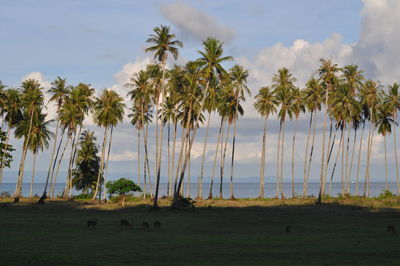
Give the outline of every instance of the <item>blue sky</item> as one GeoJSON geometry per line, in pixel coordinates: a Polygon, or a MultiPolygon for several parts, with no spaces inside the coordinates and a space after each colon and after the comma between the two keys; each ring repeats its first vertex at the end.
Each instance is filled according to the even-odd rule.
{"type": "MultiPolygon", "coordinates": [[[[197,50],[201,48],[201,40],[210,35],[225,41],[225,53],[234,57],[236,62],[244,65],[250,71],[249,84],[254,97],[260,87],[269,84],[272,76],[279,67],[287,66],[299,80],[297,85],[301,87],[316,69],[320,58],[331,58],[341,65],[355,63],[365,70],[366,77],[381,81],[385,86],[400,78],[399,22],[400,0],[322,0],[214,1],[139,1],[117,0],[113,1],[9,0],[0,0],[0,78],[7,86],[18,87],[23,79],[29,77],[37,78],[46,86],[58,76],[67,77],[69,83],[87,82],[99,90],[112,87],[125,96],[126,90],[122,86],[133,73],[141,69],[152,56],[144,54],[145,42],[154,27],[161,24],[170,25],[171,29],[184,44],[178,64],[197,57],[197,50]]],[[[259,148],[262,128],[259,118],[252,108],[252,99],[245,103],[245,116],[239,121],[238,145],[241,152],[237,154],[237,177],[241,178],[258,175],[259,148]]],[[[115,174],[134,171],[136,151],[136,131],[125,122],[117,130],[111,158],[110,171],[115,174]]],[[[269,143],[267,175],[275,175],[274,153],[277,134],[277,122],[273,117],[268,139],[269,143]]],[[[383,139],[377,136],[374,147],[373,176],[382,179],[383,161],[383,139]]],[[[308,115],[300,118],[299,147],[296,156],[300,158],[296,165],[301,170],[308,115]]],[[[213,121],[207,158],[211,158],[215,148],[217,119],[213,121]]],[[[44,152],[38,158],[38,170],[47,170],[48,152],[44,152]]],[[[389,150],[390,173],[393,177],[393,150],[389,150]]],[[[16,171],[19,161],[19,151],[15,155],[16,159],[10,171],[16,171]]],[[[90,128],[96,130],[97,138],[102,139],[102,132],[88,122],[90,128]]],[[[318,178],[317,161],[310,176],[318,178]]],[[[197,146],[200,147],[204,130],[200,129],[197,146]]],[[[321,142],[321,127],[318,123],[317,143],[321,142]]],[[[193,169],[198,169],[199,157],[193,160],[193,169]]],[[[49,107],[50,118],[54,113],[54,108],[49,107]]],[[[12,141],[17,148],[21,144],[17,141],[12,141]]],[[[290,141],[286,143],[289,152],[290,141]]],[[[293,124],[289,123],[288,131],[293,124]]]]}

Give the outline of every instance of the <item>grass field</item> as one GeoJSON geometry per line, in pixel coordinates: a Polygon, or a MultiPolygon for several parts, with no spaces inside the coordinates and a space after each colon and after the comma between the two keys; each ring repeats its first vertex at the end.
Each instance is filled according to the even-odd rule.
{"type": "MultiPolygon", "coordinates": [[[[124,209],[115,204],[100,205],[92,203],[56,201],[48,201],[45,205],[40,206],[28,201],[23,201],[17,204],[9,204],[0,209],[0,265],[400,265],[400,235],[386,232],[387,225],[393,225],[400,231],[400,199],[396,198],[389,202],[366,199],[332,199],[321,205],[314,205],[314,199],[281,201],[269,200],[201,201],[195,210],[172,211],[167,207],[163,207],[158,211],[149,211],[149,201],[129,202],[124,209]],[[133,224],[133,229],[119,227],[119,219],[127,219],[133,224]],[[86,220],[98,218],[98,223],[96,229],[87,229],[86,220]],[[159,221],[163,224],[159,231],[151,227],[154,221],[159,221]],[[140,226],[145,221],[150,223],[151,229],[145,229],[140,226]],[[286,226],[290,226],[290,232],[286,232],[286,226]]],[[[163,201],[162,205],[166,206],[169,202],[163,201]]]]}

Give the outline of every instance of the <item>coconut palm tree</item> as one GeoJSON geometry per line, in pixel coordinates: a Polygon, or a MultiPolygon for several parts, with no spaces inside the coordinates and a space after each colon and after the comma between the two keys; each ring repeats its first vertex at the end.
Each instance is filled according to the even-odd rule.
{"type": "Polygon", "coordinates": [[[22,93],[21,100],[23,108],[23,112],[24,118],[22,119],[29,121],[28,133],[24,137],[22,153],[18,174],[18,179],[16,185],[14,196],[14,201],[18,202],[21,195],[22,184],[23,180],[24,172],[25,161],[30,141],[32,125],[34,119],[39,117],[43,104],[44,100],[43,89],[38,81],[34,79],[27,79],[22,84],[22,93]]]}
{"type": "Polygon", "coordinates": [[[255,96],[255,100],[254,107],[258,113],[260,113],[261,117],[264,117],[264,127],[262,141],[262,149],[260,167],[260,188],[259,197],[264,199],[264,183],[265,175],[266,141],[266,137],[267,125],[268,117],[273,114],[276,113],[277,109],[278,102],[275,97],[274,92],[270,87],[263,87],[259,89],[259,93],[255,96]]]}
{"type": "Polygon", "coordinates": [[[59,146],[57,150],[57,156],[56,153],[56,149],[60,124],[59,117],[60,109],[63,103],[65,97],[70,93],[71,87],[66,85],[66,79],[62,79],[61,77],[57,77],[52,83],[52,87],[46,92],[52,94],[48,102],[55,102],[57,110],[55,134],[49,166],[44,189],[43,193],[41,197],[38,202],[39,203],[43,204],[47,196],[47,191],[49,180],[51,180],[51,188],[53,185],[53,181],[54,171],[59,151],[62,143],[60,140],[59,146]]]}
{"type": "Polygon", "coordinates": [[[304,164],[304,172],[303,195],[304,197],[308,195],[308,181],[310,173],[310,169],[311,165],[314,148],[314,144],[316,129],[316,119],[314,119],[314,114],[315,116],[316,111],[321,110],[321,105],[324,99],[324,91],[320,81],[312,77],[307,83],[304,92],[304,102],[309,112],[311,113],[307,140],[306,144],[304,164]],[[311,147],[309,156],[307,156],[309,143],[311,128],[313,124],[313,134],[311,143],[311,147]]]}
{"type": "MultiPolygon", "coordinates": [[[[9,143],[11,129],[16,127],[19,121],[23,118],[22,111],[21,92],[17,89],[11,88],[5,91],[2,99],[3,103],[3,107],[1,111],[1,115],[4,119],[7,125],[7,129],[5,146],[7,147],[9,143]]],[[[3,173],[3,166],[0,169],[0,184],[2,183],[3,173]]],[[[3,158],[0,159],[3,160],[3,158]]]]}
{"type": "MultiPolygon", "coordinates": [[[[103,176],[105,184],[107,181],[107,176],[104,175],[104,166],[105,154],[108,131],[111,128],[115,127],[118,123],[122,121],[124,114],[124,110],[125,104],[123,103],[124,99],[118,95],[118,93],[113,90],[103,90],[100,96],[95,100],[94,107],[94,119],[97,125],[105,128],[102,149],[100,165],[100,169],[98,175],[96,187],[93,197],[94,200],[97,196],[100,180],[103,176]]],[[[112,132],[111,130],[109,145],[109,149],[110,151],[112,140],[112,132]]],[[[106,191],[104,188],[103,198],[106,199],[106,191]]],[[[107,167],[109,158],[107,158],[106,167],[107,167]]]]}
{"type": "Polygon", "coordinates": [[[368,137],[367,150],[367,157],[365,177],[364,188],[364,196],[369,196],[370,159],[372,150],[373,136],[375,130],[375,126],[377,119],[377,108],[381,102],[382,94],[382,89],[381,91],[382,86],[376,82],[371,80],[367,80],[362,88],[360,88],[359,95],[361,104],[363,109],[366,114],[366,116],[369,120],[370,126],[368,137]]]}
{"type": "MultiPolygon", "coordinates": [[[[152,46],[145,48],[145,53],[150,52],[154,54],[154,58],[157,59],[162,70],[162,76],[161,107],[163,104],[163,99],[166,93],[164,83],[165,85],[165,71],[168,55],[171,54],[175,60],[178,58],[179,52],[178,47],[182,48],[183,44],[181,41],[173,39],[176,37],[175,34],[170,33],[170,27],[161,25],[160,27],[156,27],[153,29],[154,33],[150,35],[146,42],[152,46]]],[[[162,146],[163,132],[163,127],[161,126],[159,135],[160,141],[156,146],[157,153],[156,164],[156,184],[154,202],[153,207],[157,209],[157,205],[160,176],[162,146]]],[[[156,123],[158,127],[158,121],[159,116],[158,109],[158,100],[156,103],[156,123]]],[[[158,143],[158,136],[156,136],[157,140],[158,143]]],[[[158,132],[158,128],[156,129],[158,132]]]]}
{"type": "Polygon", "coordinates": [[[292,107],[291,109],[295,117],[295,125],[293,134],[292,147],[292,195],[293,199],[295,197],[294,184],[294,164],[295,144],[296,136],[298,120],[301,112],[305,112],[305,108],[304,101],[303,102],[304,97],[302,91],[298,88],[296,87],[292,89],[292,107]]]}
{"type": "MultiPolygon", "coordinates": [[[[214,75],[221,77],[226,74],[226,70],[223,68],[222,63],[226,61],[230,61],[234,59],[230,56],[223,57],[223,42],[213,38],[207,38],[202,44],[205,51],[198,51],[201,57],[195,61],[200,64],[203,74],[202,75],[206,82],[205,88],[201,98],[199,112],[198,112],[195,124],[198,125],[200,119],[201,113],[204,108],[206,96],[208,95],[208,91],[209,85],[214,75]]],[[[174,197],[176,200],[179,196],[179,193],[176,192],[180,190],[182,184],[185,172],[189,159],[189,155],[195,139],[197,131],[197,126],[195,126],[192,135],[191,140],[188,147],[189,153],[186,154],[176,191],[174,197]]]]}
{"type": "Polygon", "coordinates": [[[283,157],[285,125],[285,121],[287,114],[291,120],[293,113],[292,107],[293,99],[292,91],[295,87],[294,83],[296,79],[289,71],[287,68],[282,68],[272,77],[272,87],[276,96],[276,99],[280,106],[280,108],[278,112],[278,116],[280,120],[279,135],[278,139],[277,166],[277,184],[276,197],[280,196],[283,198],[284,196],[282,188],[283,176],[283,157]]]}
{"type": "Polygon", "coordinates": [[[324,119],[322,141],[322,153],[321,157],[320,180],[320,187],[318,199],[320,203],[325,193],[325,189],[326,181],[324,178],[325,154],[325,144],[326,124],[327,116],[329,112],[329,94],[335,91],[339,81],[336,75],[340,70],[337,64],[332,63],[331,59],[320,59],[321,65],[318,70],[320,77],[321,81],[321,85],[323,86],[325,93],[325,106],[326,110],[324,113],[324,119]]]}
{"type": "MultiPolygon", "coordinates": [[[[397,119],[397,113],[399,109],[400,111],[400,100],[399,87],[400,85],[397,83],[392,84],[394,85],[389,86],[388,95],[384,98],[384,103],[387,104],[391,111],[393,120],[396,121],[397,119]]],[[[394,151],[395,155],[396,175],[396,179],[398,191],[398,194],[400,194],[400,183],[398,171],[397,147],[396,138],[396,129],[397,125],[393,125],[393,131],[394,151]]]]}
{"type": "Polygon", "coordinates": [[[388,181],[388,175],[387,156],[387,149],[386,138],[387,134],[390,134],[392,129],[392,124],[396,123],[392,117],[393,112],[390,107],[392,107],[388,104],[380,104],[377,109],[377,114],[376,127],[378,128],[378,132],[380,135],[381,133],[384,138],[385,168],[385,190],[389,190],[388,181]]]}

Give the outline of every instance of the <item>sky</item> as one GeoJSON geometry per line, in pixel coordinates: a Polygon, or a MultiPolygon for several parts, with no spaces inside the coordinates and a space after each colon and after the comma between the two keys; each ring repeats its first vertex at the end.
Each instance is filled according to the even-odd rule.
{"type": "MultiPolygon", "coordinates": [[[[245,115],[238,121],[238,129],[235,177],[239,180],[258,176],[261,151],[262,120],[252,107],[252,97],[256,95],[259,88],[271,84],[271,77],[280,67],[287,67],[298,80],[296,85],[302,88],[318,67],[320,58],[330,58],[339,65],[358,64],[367,78],[379,81],[385,86],[400,80],[400,33],[399,22],[400,0],[293,0],[241,1],[237,0],[157,1],[99,0],[95,1],[27,0],[0,0],[0,80],[9,87],[18,87],[26,78],[37,78],[46,89],[57,76],[66,77],[69,84],[75,85],[81,82],[89,83],[99,92],[107,88],[113,88],[125,97],[128,89],[123,86],[133,74],[152,61],[152,54],[145,54],[146,40],[156,26],[169,25],[178,39],[185,43],[177,61],[169,61],[169,65],[180,64],[197,58],[202,40],[210,36],[224,41],[224,54],[233,56],[235,60],[228,68],[234,63],[243,65],[250,73],[248,84],[253,95],[244,103],[245,115]]],[[[116,128],[111,154],[110,177],[136,176],[137,170],[136,130],[126,120],[116,128]]],[[[272,181],[276,171],[276,149],[278,125],[276,117],[272,117],[269,126],[267,141],[267,156],[266,175],[271,177],[266,181],[272,181]]],[[[296,160],[296,180],[301,181],[303,177],[302,170],[309,115],[300,116],[295,156],[296,160]]],[[[384,165],[383,138],[376,135],[374,142],[371,173],[374,180],[383,180],[384,165]]],[[[316,150],[311,172],[311,180],[318,180],[323,117],[319,114],[317,120],[316,150]]],[[[206,176],[209,176],[217,139],[218,119],[213,117],[207,149],[206,176]]],[[[192,175],[198,176],[202,144],[205,129],[200,128],[193,150],[192,175]]],[[[285,180],[290,180],[291,140],[293,122],[288,122],[284,157],[287,167],[284,174],[285,180]]],[[[12,182],[15,177],[13,173],[18,169],[21,143],[13,139],[12,143],[17,149],[12,167],[6,170],[6,181],[12,182]]],[[[394,152],[391,134],[388,138],[388,154],[390,179],[394,181],[394,152]]],[[[39,180],[43,180],[43,172],[47,170],[49,154],[47,150],[38,156],[39,180]]],[[[96,131],[97,138],[101,141],[103,132],[89,118],[85,123],[89,129],[96,131]]],[[[48,118],[55,118],[55,106],[48,105],[48,118]]],[[[150,150],[154,149],[152,129],[150,135],[150,150]]],[[[365,158],[362,157],[362,176],[365,168],[365,158]]],[[[30,160],[26,168],[27,172],[31,170],[30,160]]],[[[225,171],[229,175],[229,166],[225,171]]]]}

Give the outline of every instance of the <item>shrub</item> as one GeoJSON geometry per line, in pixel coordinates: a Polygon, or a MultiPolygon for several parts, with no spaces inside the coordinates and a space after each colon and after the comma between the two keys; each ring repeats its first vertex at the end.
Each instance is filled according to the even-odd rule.
{"type": "Polygon", "coordinates": [[[112,195],[116,194],[119,196],[121,203],[122,206],[124,206],[126,197],[132,192],[142,192],[141,188],[132,181],[125,178],[121,178],[115,181],[111,181],[106,184],[106,188],[108,189],[108,193],[112,196],[112,195]]]}
{"type": "Polygon", "coordinates": [[[388,190],[383,190],[379,195],[377,198],[380,199],[388,199],[396,197],[397,196],[390,191],[388,190]]]}
{"type": "Polygon", "coordinates": [[[0,193],[0,198],[11,198],[11,194],[9,192],[5,191],[4,191],[0,193]]]}

